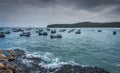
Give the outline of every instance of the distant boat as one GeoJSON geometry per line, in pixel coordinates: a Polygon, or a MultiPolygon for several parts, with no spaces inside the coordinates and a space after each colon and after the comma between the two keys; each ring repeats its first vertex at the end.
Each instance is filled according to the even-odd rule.
{"type": "Polygon", "coordinates": [[[81,34],[81,30],[79,30],[74,33],[76,34],[81,34]]]}
{"type": "Polygon", "coordinates": [[[31,30],[31,28],[27,28],[26,30],[31,30]]]}
{"type": "Polygon", "coordinates": [[[39,32],[39,35],[48,35],[48,33],[46,32],[39,32]]]}
{"type": "Polygon", "coordinates": [[[14,32],[18,32],[22,31],[23,33],[24,30],[20,28],[16,29],[18,28],[12,29],[13,31],[14,32]]]}
{"type": "Polygon", "coordinates": [[[69,30],[68,33],[70,33],[74,31],[76,29],[71,29],[73,30],[69,30]]]}
{"type": "Polygon", "coordinates": [[[51,30],[52,35],[54,33],[56,33],[56,30],[51,30]]]}
{"type": "Polygon", "coordinates": [[[43,29],[40,29],[35,32],[37,33],[43,32],[43,29]]]}
{"type": "Polygon", "coordinates": [[[1,32],[0,31],[0,37],[2,38],[6,36],[1,32]]]}
{"type": "Polygon", "coordinates": [[[50,38],[62,38],[62,35],[58,34],[56,35],[50,35],[50,38]]]}
{"type": "Polygon", "coordinates": [[[30,36],[32,34],[29,32],[23,32],[19,35],[22,36],[30,36]]]}
{"type": "Polygon", "coordinates": [[[65,29],[60,29],[59,32],[63,32],[67,30],[65,29]]]}
{"type": "Polygon", "coordinates": [[[5,32],[1,32],[4,34],[10,34],[10,31],[3,31],[5,32]]]}
{"type": "Polygon", "coordinates": [[[113,31],[113,35],[116,35],[116,31],[113,31]]]}
{"type": "Polygon", "coordinates": [[[98,32],[102,32],[102,30],[98,30],[98,32]]]}
{"type": "Polygon", "coordinates": [[[47,28],[47,31],[50,31],[50,28],[47,28]]]}

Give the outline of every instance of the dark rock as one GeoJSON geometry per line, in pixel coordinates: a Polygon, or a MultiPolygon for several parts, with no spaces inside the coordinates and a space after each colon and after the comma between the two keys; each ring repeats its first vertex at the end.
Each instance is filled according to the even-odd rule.
{"type": "Polygon", "coordinates": [[[34,62],[35,63],[40,63],[41,62],[41,58],[37,57],[34,57],[30,58],[26,58],[34,62]]]}
{"type": "Polygon", "coordinates": [[[59,70],[54,73],[111,73],[107,71],[106,71],[103,69],[95,67],[83,67],[76,65],[75,66],[69,65],[63,65],[59,70]]]}
{"type": "Polygon", "coordinates": [[[16,57],[18,58],[22,56],[26,56],[26,52],[22,50],[18,49],[14,49],[13,51],[16,57]]]}

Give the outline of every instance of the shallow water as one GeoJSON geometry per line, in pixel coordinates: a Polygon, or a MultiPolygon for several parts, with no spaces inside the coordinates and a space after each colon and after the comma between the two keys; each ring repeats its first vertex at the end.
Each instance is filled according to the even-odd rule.
{"type": "MultiPolygon", "coordinates": [[[[120,35],[120,30],[119,28],[74,28],[76,29],[74,32],[68,33],[67,31],[68,31],[72,29],[73,28],[66,28],[64,29],[68,30],[64,32],[59,32],[60,28],[50,28],[52,29],[56,29],[57,31],[57,33],[62,34],[63,38],[61,39],[50,39],[49,35],[47,36],[39,36],[35,31],[37,30],[34,28],[31,30],[27,30],[31,32],[31,36],[29,37],[20,37],[18,32],[12,32],[11,28],[4,28],[4,30],[10,30],[11,32],[11,34],[7,34],[5,38],[0,38],[0,49],[15,49],[17,48],[25,50],[29,53],[40,56],[48,62],[44,62],[46,63],[41,65],[48,67],[57,66],[60,64],[68,62],[71,63],[76,63],[80,65],[87,66],[97,66],[109,71],[112,73],[120,73],[120,35]],[[75,34],[75,31],[79,30],[78,29],[81,29],[81,34],[75,34]],[[115,35],[112,34],[113,31],[117,31],[117,34],[115,35]],[[102,32],[98,32],[96,31],[100,29],[102,30],[102,32]],[[93,30],[95,31],[92,31],[93,30]]],[[[50,34],[50,31],[47,32],[50,34]]]]}

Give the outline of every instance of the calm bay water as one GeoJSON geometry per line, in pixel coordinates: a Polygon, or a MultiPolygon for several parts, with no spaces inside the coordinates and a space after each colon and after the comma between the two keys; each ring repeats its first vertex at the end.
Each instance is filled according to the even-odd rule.
{"type": "MultiPolygon", "coordinates": [[[[0,49],[15,49],[17,48],[25,50],[30,53],[40,53],[37,55],[40,55],[44,57],[46,59],[50,61],[47,65],[54,66],[61,62],[72,62],[76,63],[80,65],[91,66],[97,66],[105,69],[111,72],[112,73],[120,73],[120,29],[118,28],[75,28],[76,29],[75,31],[70,33],[66,32],[68,31],[72,29],[73,28],[66,28],[64,29],[68,30],[64,32],[59,32],[60,28],[52,28],[50,29],[55,29],[58,31],[56,32],[60,34],[64,37],[61,39],[50,39],[49,35],[47,36],[39,36],[35,31],[37,30],[34,28],[31,30],[27,30],[31,32],[31,36],[29,37],[20,37],[19,34],[21,33],[17,32],[12,32],[11,28],[6,28],[3,30],[10,30],[11,32],[11,34],[7,34],[5,38],[0,38],[0,49]],[[81,29],[81,34],[75,34],[75,32],[79,29],[81,29]],[[115,35],[113,35],[112,32],[115,31],[118,33],[115,35]],[[98,32],[96,31],[100,29],[102,30],[102,32],[98,32]],[[92,31],[93,30],[95,31],[92,31]]],[[[47,32],[50,34],[50,31],[47,32]]]]}

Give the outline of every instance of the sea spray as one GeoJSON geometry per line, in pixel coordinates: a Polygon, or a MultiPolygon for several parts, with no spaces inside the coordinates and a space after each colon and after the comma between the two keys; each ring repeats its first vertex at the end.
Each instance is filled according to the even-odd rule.
{"type": "MultiPolygon", "coordinates": [[[[65,61],[60,61],[60,58],[56,57],[54,57],[54,55],[52,53],[46,52],[45,53],[41,52],[36,52],[32,53],[31,51],[31,53],[27,52],[26,57],[29,58],[37,57],[42,59],[42,61],[38,64],[42,67],[44,67],[48,69],[51,68],[57,68],[63,66],[61,65],[69,64],[74,65],[78,65],[78,63],[76,63],[72,60],[73,61],[63,62],[65,61]]],[[[28,60],[29,63],[33,61],[28,60]]],[[[26,58],[25,62],[26,60],[27,60],[26,58]]],[[[25,63],[25,64],[26,64],[27,63],[25,63]]]]}

